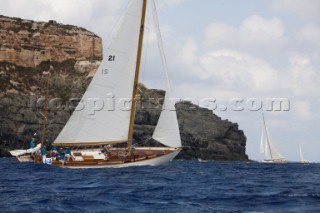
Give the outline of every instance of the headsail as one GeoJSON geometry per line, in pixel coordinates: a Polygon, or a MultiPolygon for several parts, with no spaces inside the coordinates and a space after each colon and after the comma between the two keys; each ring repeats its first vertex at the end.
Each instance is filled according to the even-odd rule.
{"type": "Polygon", "coordinates": [[[127,141],[130,117],[131,101],[136,62],[141,19],[142,13],[143,0],[134,0],[131,4],[125,16],[122,24],[117,34],[113,39],[112,42],[104,55],[103,61],[82,98],[78,106],[85,106],[84,109],[75,111],[59,135],[54,142],[54,144],[95,144],[105,142],[114,142],[127,141]]]}
{"type": "Polygon", "coordinates": [[[161,113],[156,127],[152,137],[156,140],[167,146],[174,147],[181,147],[181,141],[178,122],[175,107],[175,103],[172,99],[171,94],[171,88],[168,75],[168,70],[165,56],[163,48],[162,40],[156,11],[156,7],[154,1],[155,0],[151,0],[152,12],[154,23],[155,28],[157,37],[158,45],[166,81],[166,93],[163,105],[163,109],[161,113]]]}

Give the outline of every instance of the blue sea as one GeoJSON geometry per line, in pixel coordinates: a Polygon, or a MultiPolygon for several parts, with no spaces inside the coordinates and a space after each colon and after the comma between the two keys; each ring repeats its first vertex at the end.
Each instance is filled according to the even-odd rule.
{"type": "Polygon", "coordinates": [[[0,212],[6,213],[13,212],[113,212],[214,212],[222,213],[227,212],[246,212],[250,213],[275,212],[284,213],[288,212],[301,213],[320,213],[320,164],[302,164],[294,163],[282,164],[242,163],[209,161],[205,162],[193,161],[173,161],[165,165],[157,167],[136,167],[117,169],[64,169],[44,165],[28,163],[18,163],[12,158],[0,158],[0,212]]]}

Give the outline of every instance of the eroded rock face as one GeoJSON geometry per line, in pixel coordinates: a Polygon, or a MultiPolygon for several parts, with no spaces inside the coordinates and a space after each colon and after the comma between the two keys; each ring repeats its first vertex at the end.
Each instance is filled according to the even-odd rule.
{"type": "MultiPolygon", "coordinates": [[[[47,118],[48,122],[45,138],[45,142],[49,147],[69,118],[76,104],[71,98],[80,98],[91,80],[91,76],[99,66],[102,55],[101,39],[92,33],[80,28],[58,24],[54,22],[48,23],[42,23],[0,16],[0,115],[0,156],[8,156],[7,150],[26,148],[32,135],[37,132],[39,141],[43,123],[43,103],[45,91],[45,84],[48,77],[47,73],[50,73],[49,99],[54,100],[49,107],[47,118]]],[[[239,130],[237,124],[222,120],[207,109],[201,108],[186,102],[176,104],[183,149],[177,158],[187,159],[247,160],[245,153],[246,140],[243,131],[239,130]]],[[[156,141],[150,140],[161,111],[165,91],[149,89],[140,84],[141,100],[138,104],[135,121],[134,138],[138,141],[148,140],[144,145],[159,145],[156,141]]]]}
{"type": "Polygon", "coordinates": [[[201,159],[205,160],[209,159],[218,160],[248,160],[247,154],[245,154],[246,138],[243,131],[238,129],[238,125],[227,120],[223,120],[219,117],[212,113],[212,111],[204,108],[199,107],[187,102],[176,104],[182,142],[185,148],[181,153],[179,157],[183,159],[187,156],[194,159],[201,159]]]}
{"type": "Polygon", "coordinates": [[[69,25],[63,25],[59,24],[54,21],[44,22],[37,22],[15,18],[11,18],[0,16],[0,57],[2,61],[7,61],[19,66],[30,67],[35,67],[44,61],[51,61],[62,62],[69,59],[76,59],[78,60],[82,58],[89,60],[101,60],[102,56],[101,39],[93,33],[81,28],[69,25]]]}

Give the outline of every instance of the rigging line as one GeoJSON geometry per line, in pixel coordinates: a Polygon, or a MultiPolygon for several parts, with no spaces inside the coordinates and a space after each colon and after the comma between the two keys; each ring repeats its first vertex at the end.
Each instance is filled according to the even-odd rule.
{"type": "MultiPolygon", "coordinates": [[[[145,56],[144,63],[143,67],[142,76],[141,82],[144,83],[145,74],[146,70],[147,58],[150,38],[150,27],[145,27],[145,31],[148,31],[147,35],[145,36],[147,36],[145,40],[145,56]]],[[[151,17],[148,10],[147,11],[147,15],[148,19],[147,20],[147,25],[145,26],[150,26],[150,19],[151,17]]]]}
{"type": "Polygon", "coordinates": [[[269,138],[268,131],[266,126],[265,117],[264,119],[264,115],[262,112],[263,122],[264,126],[267,140],[267,142],[270,154],[271,159],[273,159],[272,153],[271,150],[269,138]]]}
{"type": "Polygon", "coordinates": [[[133,145],[142,145],[146,143],[152,139],[152,137],[151,137],[149,138],[148,138],[142,141],[136,143],[133,145]]]}
{"type": "Polygon", "coordinates": [[[158,44],[159,51],[161,58],[162,63],[167,85],[167,91],[166,95],[168,92],[171,96],[172,94],[171,86],[168,73],[168,69],[166,57],[165,55],[163,41],[160,29],[159,23],[158,16],[155,3],[154,0],[151,0],[152,10],[153,21],[156,33],[158,44]]]}
{"type": "MultiPolygon", "coordinates": [[[[116,19],[110,31],[107,35],[108,36],[105,36],[106,41],[108,41],[113,33],[116,26],[118,26],[118,24],[128,9],[129,7],[130,1],[128,1],[125,7],[123,7],[120,14],[116,19]]],[[[106,49],[108,49],[107,47],[106,49]]]]}

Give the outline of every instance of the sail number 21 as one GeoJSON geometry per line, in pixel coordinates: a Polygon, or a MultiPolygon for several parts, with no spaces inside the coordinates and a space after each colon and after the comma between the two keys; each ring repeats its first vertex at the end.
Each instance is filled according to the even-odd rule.
{"type": "Polygon", "coordinates": [[[113,55],[109,55],[108,61],[114,61],[115,60],[115,56],[113,55]]]}

